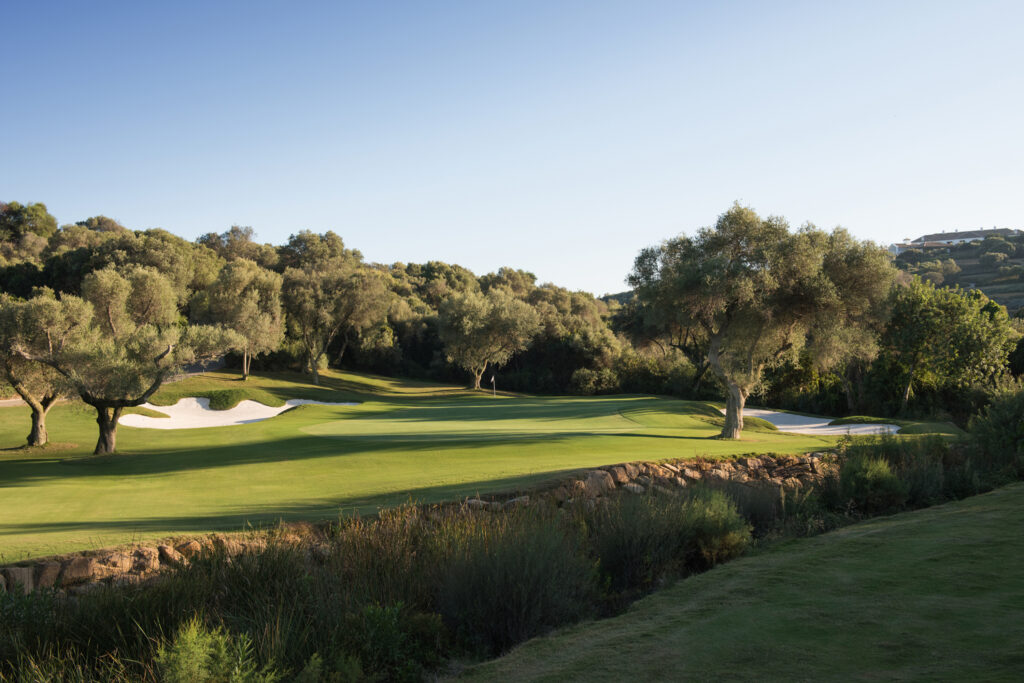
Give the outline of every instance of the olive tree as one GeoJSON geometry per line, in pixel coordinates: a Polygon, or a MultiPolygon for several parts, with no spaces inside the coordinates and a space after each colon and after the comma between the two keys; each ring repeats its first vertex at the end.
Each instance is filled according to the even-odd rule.
{"type": "Polygon", "coordinates": [[[15,300],[7,295],[0,295],[0,379],[22,398],[31,410],[31,429],[27,439],[28,446],[44,446],[48,440],[46,421],[47,413],[60,397],[67,394],[70,388],[62,376],[50,367],[38,362],[27,360],[14,351],[24,345],[38,345],[44,341],[31,338],[39,333],[40,326],[29,316],[30,308],[26,302],[15,300]]]}
{"type": "Polygon", "coordinates": [[[533,307],[515,297],[506,287],[491,287],[486,295],[471,291],[454,294],[441,303],[439,311],[439,333],[448,360],[472,373],[474,381],[473,389],[480,390],[482,376],[489,365],[501,366],[514,354],[526,348],[540,329],[540,317],[533,307]]]}
{"type": "Polygon", "coordinates": [[[117,424],[123,410],[146,402],[164,382],[190,363],[216,358],[239,343],[237,335],[223,327],[185,324],[178,310],[176,293],[170,281],[154,268],[134,266],[122,274],[110,267],[92,272],[83,279],[82,297],[64,294],[59,299],[50,291],[40,292],[26,303],[26,315],[33,325],[33,334],[14,344],[13,351],[23,359],[47,365],[61,375],[85,403],[96,410],[99,435],[95,450],[96,455],[115,452],[117,424]]]}
{"type": "Polygon", "coordinates": [[[681,236],[640,252],[628,280],[642,300],[670,312],[663,317],[692,331],[704,346],[708,365],[726,388],[727,398],[723,438],[738,439],[742,433],[744,403],[761,380],[765,368],[804,348],[811,334],[858,325],[865,311],[872,309],[886,295],[893,268],[878,246],[855,242],[841,229],[828,234],[809,225],[793,233],[782,217],[760,218],[752,209],[735,204],[710,228],[701,229],[695,237],[681,236]]]}
{"type": "Polygon", "coordinates": [[[321,361],[334,341],[340,338],[342,343],[339,359],[352,339],[367,330],[385,323],[390,301],[390,297],[380,274],[342,260],[333,259],[300,268],[289,267],[284,274],[284,298],[291,335],[298,340],[314,384],[319,384],[319,369],[321,361]]]}
{"type": "Polygon", "coordinates": [[[275,350],[280,346],[284,336],[284,323],[281,300],[282,276],[261,267],[251,260],[238,259],[228,263],[220,272],[216,280],[205,291],[198,292],[192,304],[192,315],[194,320],[221,324],[237,333],[241,344],[236,350],[242,353],[242,379],[248,379],[251,360],[254,355],[275,350]]]}

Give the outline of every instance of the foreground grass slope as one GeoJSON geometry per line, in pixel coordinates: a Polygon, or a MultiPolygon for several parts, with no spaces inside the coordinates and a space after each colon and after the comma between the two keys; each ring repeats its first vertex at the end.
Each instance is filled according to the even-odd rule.
{"type": "Polygon", "coordinates": [[[532,640],[503,658],[469,670],[467,677],[490,680],[688,680],[692,679],[793,680],[1018,680],[1024,667],[1024,572],[1024,484],[1016,484],[984,495],[930,509],[869,521],[818,537],[790,542],[766,552],[729,563],[646,598],[621,617],[577,626],[554,636],[532,640]]]}
{"type": "Polygon", "coordinates": [[[116,456],[91,456],[96,437],[95,414],[77,402],[58,405],[51,413],[48,430],[55,445],[44,449],[20,449],[29,426],[26,407],[0,407],[0,514],[0,562],[168,536],[241,528],[284,520],[336,518],[340,510],[370,512],[410,500],[433,502],[480,493],[517,490],[569,470],[623,461],[694,456],[723,456],[747,452],[803,452],[827,447],[832,440],[749,429],[740,443],[715,440],[721,417],[712,405],[642,396],[593,397],[541,397],[477,394],[454,387],[327,371],[321,388],[294,374],[254,377],[242,384],[232,373],[209,373],[166,386],[153,402],[167,405],[185,396],[209,396],[213,405],[228,408],[246,397],[278,404],[290,398],[361,402],[359,406],[303,406],[264,422],[229,427],[171,431],[119,428],[116,456]]]}

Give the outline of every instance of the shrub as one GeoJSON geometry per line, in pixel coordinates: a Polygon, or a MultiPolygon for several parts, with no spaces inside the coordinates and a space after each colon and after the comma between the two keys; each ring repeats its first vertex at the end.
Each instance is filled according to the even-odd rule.
{"type": "Polygon", "coordinates": [[[693,540],[687,549],[686,568],[690,571],[701,571],[738,556],[745,550],[750,541],[750,527],[738,511],[732,500],[721,492],[703,488],[699,488],[687,501],[682,512],[686,527],[686,535],[693,540]]]}
{"type": "Polygon", "coordinates": [[[858,454],[847,459],[842,466],[840,472],[841,491],[844,498],[849,501],[862,513],[869,514],[889,512],[902,506],[907,498],[907,491],[905,486],[884,458],[858,454]]]}
{"type": "Polygon", "coordinates": [[[651,496],[631,496],[620,496],[588,514],[586,521],[590,547],[598,559],[599,570],[608,587],[614,592],[649,590],[674,565],[682,565],[679,561],[684,542],[681,515],[682,500],[667,501],[651,496]]]}
{"type": "Polygon", "coordinates": [[[685,495],[620,497],[584,515],[584,523],[588,531],[588,539],[603,578],[612,591],[647,591],[662,579],[705,569],[742,553],[750,540],[750,528],[730,498],[723,492],[700,488],[685,495]]]}
{"type": "Polygon", "coordinates": [[[606,368],[595,370],[584,368],[579,368],[573,372],[570,381],[570,393],[581,395],[589,395],[615,393],[619,390],[618,378],[613,370],[606,368]]]}
{"type": "Polygon", "coordinates": [[[983,265],[989,267],[994,267],[1004,262],[1009,258],[1007,254],[999,252],[989,252],[981,255],[978,261],[983,265]]]}
{"type": "Polygon", "coordinates": [[[976,464],[995,483],[1004,480],[1024,477],[1024,392],[1018,388],[1013,391],[1007,391],[994,398],[969,424],[973,453],[976,464]]]}
{"type": "Polygon", "coordinates": [[[540,634],[556,626],[578,620],[592,613],[596,592],[593,566],[583,552],[578,534],[551,514],[529,508],[498,515],[463,515],[449,519],[438,535],[438,562],[441,569],[437,600],[438,611],[466,645],[479,653],[497,654],[526,639],[540,634]]]}
{"type": "Polygon", "coordinates": [[[413,612],[400,604],[386,607],[374,605],[367,606],[360,613],[348,615],[344,638],[347,650],[356,656],[361,664],[361,669],[390,681],[418,681],[423,679],[427,669],[437,667],[441,662],[447,641],[445,628],[439,615],[413,612]]]}
{"type": "Polygon", "coordinates": [[[270,667],[260,668],[256,663],[251,640],[245,633],[234,637],[221,628],[207,629],[198,616],[192,616],[178,631],[171,642],[162,644],[158,649],[155,659],[162,680],[166,683],[273,683],[283,678],[270,667]]]}

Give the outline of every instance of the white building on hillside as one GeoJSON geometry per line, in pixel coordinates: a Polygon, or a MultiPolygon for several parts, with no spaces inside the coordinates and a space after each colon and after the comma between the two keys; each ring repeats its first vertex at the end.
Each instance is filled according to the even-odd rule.
{"type": "Polygon", "coordinates": [[[897,255],[910,249],[917,249],[947,246],[982,240],[988,237],[998,236],[1006,238],[1022,234],[1022,230],[1006,228],[992,228],[990,229],[980,229],[927,234],[912,240],[906,239],[902,242],[890,245],[889,251],[897,255]]]}

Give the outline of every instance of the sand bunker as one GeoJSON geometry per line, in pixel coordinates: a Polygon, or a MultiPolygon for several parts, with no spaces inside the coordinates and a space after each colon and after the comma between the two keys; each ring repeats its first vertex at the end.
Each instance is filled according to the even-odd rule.
{"type": "MultiPolygon", "coordinates": [[[[871,435],[896,433],[901,428],[897,425],[877,423],[861,424],[830,425],[832,418],[819,418],[762,409],[744,409],[743,415],[764,419],[774,425],[781,431],[793,433],[817,435],[871,435]]],[[[723,414],[726,410],[720,409],[723,414]]]]}
{"type": "Polygon", "coordinates": [[[236,407],[226,410],[210,410],[208,398],[182,398],[172,406],[157,406],[147,403],[139,406],[167,415],[167,418],[150,417],[137,414],[127,414],[120,419],[119,424],[133,427],[155,429],[189,429],[238,425],[262,421],[268,419],[296,406],[307,405],[352,406],[358,403],[334,403],[300,399],[287,400],[284,405],[279,407],[272,407],[250,400],[243,400],[236,407]]]}

